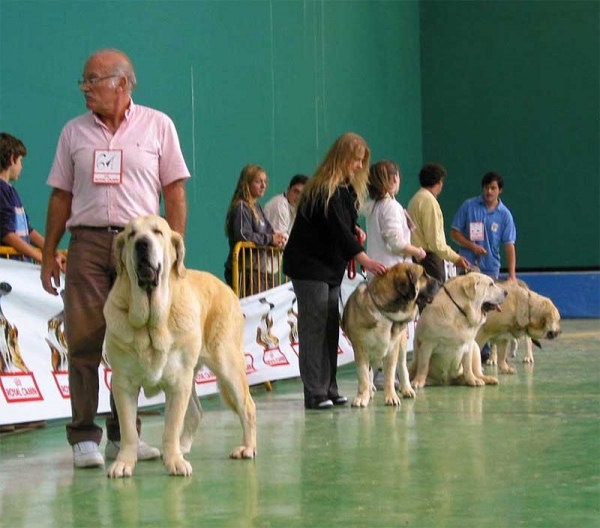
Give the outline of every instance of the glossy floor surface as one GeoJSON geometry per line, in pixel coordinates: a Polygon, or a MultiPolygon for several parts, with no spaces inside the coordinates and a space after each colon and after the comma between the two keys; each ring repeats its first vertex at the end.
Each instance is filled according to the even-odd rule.
{"type": "MultiPolygon", "coordinates": [[[[252,390],[258,411],[259,454],[253,462],[228,460],[229,451],[242,438],[238,419],[215,397],[203,399],[204,419],[189,458],[195,470],[191,478],[168,477],[160,461],[138,463],[133,479],[109,480],[104,469],[73,470],[70,450],[64,438],[64,423],[52,423],[38,430],[0,435],[0,527],[285,527],[527,527],[600,527],[600,320],[568,320],[563,322],[564,334],[537,351],[534,367],[515,361],[517,375],[501,376],[499,387],[428,387],[419,391],[415,400],[404,400],[400,409],[383,406],[381,391],[367,409],[340,408],[324,411],[304,411],[299,379],[276,382],[272,393],[256,386],[252,390]]],[[[144,416],[144,438],[155,446],[160,444],[163,417],[160,412],[144,416]]],[[[342,368],[339,376],[342,392],[350,397],[356,392],[356,380],[352,365],[342,368]]]]}

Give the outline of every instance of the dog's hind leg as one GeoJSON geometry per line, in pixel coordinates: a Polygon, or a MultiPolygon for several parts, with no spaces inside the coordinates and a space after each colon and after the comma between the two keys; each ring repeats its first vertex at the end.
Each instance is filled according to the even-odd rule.
{"type": "Polygon", "coordinates": [[[190,452],[194,435],[199,426],[203,416],[202,408],[198,397],[195,391],[195,383],[192,381],[192,390],[184,419],[184,423],[180,439],[180,445],[182,453],[186,454],[190,452]]]}
{"type": "Polygon", "coordinates": [[[246,367],[245,360],[241,346],[236,348],[240,351],[235,353],[223,352],[215,352],[213,356],[220,358],[220,361],[205,361],[218,380],[221,396],[227,404],[239,417],[243,432],[242,445],[235,447],[230,454],[230,458],[239,459],[252,459],[256,454],[257,441],[256,436],[256,408],[250,393],[246,375],[246,367]],[[228,358],[228,364],[222,364],[222,358],[228,358]]]}

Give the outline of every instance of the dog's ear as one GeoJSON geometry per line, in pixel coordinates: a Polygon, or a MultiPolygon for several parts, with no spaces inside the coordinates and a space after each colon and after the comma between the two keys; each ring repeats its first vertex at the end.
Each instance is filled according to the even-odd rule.
{"type": "Polygon", "coordinates": [[[121,275],[123,271],[125,264],[123,261],[123,251],[125,243],[126,237],[125,233],[121,231],[117,236],[115,240],[114,254],[115,258],[115,264],[117,275],[121,275]]]}
{"type": "Polygon", "coordinates": [[[177,232],[172,232],[171,237],[171,242],[174,248],[176,257],[173,265],[176,267],[177,275],[181,278],[185,277],[186,269],[184,264],[185,250],[185,246],[183,241],[183,237],[177,232]]]}
{"type": "Polygon", "coordinates": [[[473,274],[468,274],[464,276],[468,279],[464,281],[463,290],[468,299],[476,299],[478,293],[478,289],[480,285],[480,278],[473,274]]]}

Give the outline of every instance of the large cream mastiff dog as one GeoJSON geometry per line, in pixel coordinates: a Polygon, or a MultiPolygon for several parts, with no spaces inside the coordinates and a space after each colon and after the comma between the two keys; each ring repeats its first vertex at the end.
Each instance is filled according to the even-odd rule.
{"type": "Polygon", "coordinates": [[[116,239],[115,248],[117,277],[104,309],[107,327],[105,344],[107,356],[112,368],[112,390],[120,420],[121,446],[117,459],[108,470],[108,477],[131,477],[136,462],[138,439],[136,420],[138,396],[141,386],[148,396],[165,391],[165,424],[163,436],[163,460],[169,474],[187,476],[192,474],[192,466],[182,456],[191,449],[192,438],[201,418],[201,409],[193,387],[195,375],[203,363],[216,375],[223,398],[239,416],[243,430],[242,444],[231,452],[231,458],[253,458],[256,448],[255,405],[251,397],[246,377],[243,349],[243,332],[244,320],[239,301],[230,288],[211,274],[184,268],[184,241],[178,233],[172,232],[166,221],[158,216],[147,216],[133,219],[116,239]]]}
{"type": "Polygon", "coordinates": [[[487,312],[497,308],[504,300],[507,294],[506,290],[495,284],[493,279],[480,273],[473,272],[447,281],[430,304],[424,309],[418,320],[415,336],[413,357],[409,370],[413,388],[421,388],[428,384],[457,384],[475,386],[498,383],[497,378],[483,375],[481,364],[480,351],[475,339],[478,331],[485,324],[487,312]]]}
{"type": "Polygon", "coordinates": [[[395,373],[398,364],[401,394],[406,398],[415,397],[415,393],[410,384],[406,363],[407,347],[407,323],[414,320],[418,312],[418,303],[422,306],[433,299],[439,288],[439,282],[426,274],[424,268],[420,265],[409,263],[398,263],[386,271],[383,275],[373,277],[369,283],[362,283],[356,288],[347,301],[343,315],[342,326],[353,345],[358,381],[358,393],[351,406],[366,407],[372,397],[374,389],[369,371],[369,366],[375,371],[383,361],[385,404],[399,406],[401,402],[394,388],[395,373]]]}
{"type": "Polygon", "coordinates": [[[556,338],[561,332],[559,311],[550,299],[533,291],[522,281],[504,281],[499,284],[508,291],[508,297],[502,305],[502,312],[489,312],[486,323],[481,327],[475,339],[481,348],[487,342],[497,347],[497,358],[498,370],[505,374],[514,374],[516,369],[508,365],[507,360],[509,346],[516,346],[515,339],[525,337],[527,352],[523,362],[533,363],[532,340],[556,338]]]}

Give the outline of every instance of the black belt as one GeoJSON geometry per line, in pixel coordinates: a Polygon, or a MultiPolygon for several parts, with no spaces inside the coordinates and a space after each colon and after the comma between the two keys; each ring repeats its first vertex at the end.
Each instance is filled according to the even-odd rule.
{"type": "Polygon", "coordinates": [[[78,229],[96,231],[101,231],[115,233],[119,233],[124,230],[124,226],[111,226],[113,225],[105,226],[95,226],[77,225],[79,226],[74,226],[70,229],[78,229]]]}

